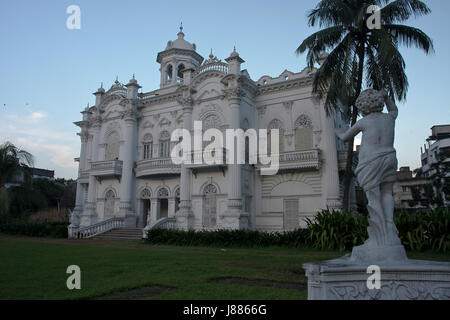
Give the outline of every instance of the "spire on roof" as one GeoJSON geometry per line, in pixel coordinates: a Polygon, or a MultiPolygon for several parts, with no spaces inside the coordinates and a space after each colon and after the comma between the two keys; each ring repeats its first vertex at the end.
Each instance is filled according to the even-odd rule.
{"type": "Polygon", "coordinates": [[[182,30],[183,30],[183,26],[181,21],[180,28],[179,26],[180,30],[179,33],[176,35],[178,35],[178,39],[182,39],[184,38],[184,34],[182,30]]]}

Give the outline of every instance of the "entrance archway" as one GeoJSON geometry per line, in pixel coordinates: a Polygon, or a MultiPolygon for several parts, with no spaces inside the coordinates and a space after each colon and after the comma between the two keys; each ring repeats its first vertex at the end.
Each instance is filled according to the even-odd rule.
{"type": "Polygon", "coordinates": [[[167,188],[164,187],[158,190],[158,192],[157,197],[158,195],[158,216],[157,218],[159,219],[168,217],[168,201],[169,193],[167,188]]]}
{"type": "Polygon", "coordinates": [[[149,189],[145,188],[141,193],[141,209],[142,207],[141,215],[142,219],[140,219],[139,224],[141,227],[145,227],[148,223],[150,217],[151,207],[151,199],[150,201],[151,196],[151,192],[149,189]]]}
{"type": "Polygon", "coordinates": [[[203,227],[208,228],[215,227],[217,222],[217,203],[216,198],[217,190],[216,186],[212,184],[208,184],[203,190],[203,227]]]}

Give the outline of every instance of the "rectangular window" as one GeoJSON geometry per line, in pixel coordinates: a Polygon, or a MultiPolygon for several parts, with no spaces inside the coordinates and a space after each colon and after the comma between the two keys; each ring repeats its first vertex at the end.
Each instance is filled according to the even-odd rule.
{"type": "Polygon", "coordinates": [[[150,159],[152,156],[152,144],[150,143],[146,143],[145,145],[144,143],[143,158],[146,159],[150,159]]]}
{"type": "Polygon", "coordinates": [[[168,158],[170,154],[169,146],[170,140],[166,140],[164,141],[160,141],[160,157],[163,158],[168,158]]]}

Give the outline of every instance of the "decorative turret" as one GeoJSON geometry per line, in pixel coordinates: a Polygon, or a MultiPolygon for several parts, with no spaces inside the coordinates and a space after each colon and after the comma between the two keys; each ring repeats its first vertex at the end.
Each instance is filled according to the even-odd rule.
{"type": "Polygon", "coordinates": [[[130,79],[129,83],[125,85],[127,88],[127,98],[130,99],[136,99],[138,94],[138,91],[141,87],[138,83],[136,79],[134,73],[132,79],[130,79]]]}
{"type": "Polygon", "coordinates": [[[83,109],[85,110],[81,112],[83,120],[84,121],[88,121],[89,119],[89,114],[90,114],[89,110],[90,106],[89,108],[89,103],[88,103],[85,109],[83,109]]]}
{"type": "Polygon", "coordinates": [[[96,98],[95,106],[98,107],[99,107],[102,101],[105,91],[103,87],[103,81],[101,84],[101,87],[94,93],[93,94],[96,98]]]}
{"type": "Polygon", "coordinates": [[[196,45],[190,43],[184,39],[183,27],[181,23],[180,30],[177,35],[179,37],[173,41],[168,41],[167,45],[164,51],[158,53],[157,62],[161,64],[160,73],[161,71],[161,87],[171,86],[183,83],[184,74],[183,70],[188,69],[195,69],[202,64],[203,58],[196,51],[196,45]]]}
{"type": "Polygon", "coordinates": [[[240,65],[245,62],[239,55],[234,46],[233,52],[229,55],[231,56],[225,59],[225,61],[227,61],[229,65],[228,72],[231,74],[239,75],[240,73],[240,65]]]}

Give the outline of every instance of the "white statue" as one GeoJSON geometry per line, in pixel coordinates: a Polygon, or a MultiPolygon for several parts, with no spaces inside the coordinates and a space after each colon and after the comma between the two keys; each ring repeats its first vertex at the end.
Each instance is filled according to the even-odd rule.
{"type": "Polygon", "coordinates": [[[345,132],[337,129],[337,136],[344,141],[348,141],[362,131],[362,140],[359,155],[359,162],[356,173],[359,184],[363,189],[368,199],[369,223],[368,231],[369,239],[361,246],[353,249],[352,258],[366,260],[371,258],[406,259],[406,254],[399,238],[393,219],[394,208],[393,185],[396,180],[397,164],[396,151],[393,146],[394,140],[395,121],[398,115],[398,110],[393,100],[389,98],[386,92],[370,89],[362,92],[356,102],[356,106],[364,116],[356,124],[345,132]],[[385,102],[389,113],[382,113],[385,102]]]}

